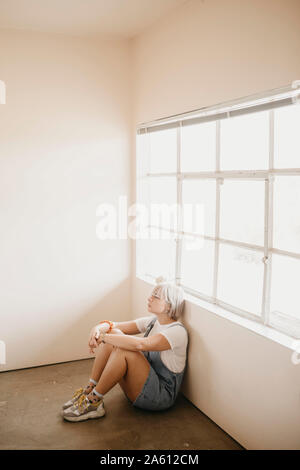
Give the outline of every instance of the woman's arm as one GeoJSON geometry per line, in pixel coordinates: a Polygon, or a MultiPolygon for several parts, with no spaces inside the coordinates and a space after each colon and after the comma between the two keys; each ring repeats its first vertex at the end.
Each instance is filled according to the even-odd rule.
{"type": "MultiPolygon", "coordinates": [[[[138,348],[140,343],[143,338],[131,336],[131,335],[122,334],[120,330],[120,334],[116,334],[118,330],[114,330],[114,334],[106,333],[103,337],[104,342],[120,348],[129,350],[134,351],[138,351],[139,349],[138,348]]],[[[100,344],[102,340],[102,334],[100,334],[100,338],[96,341],[100,344]]]]}
{"type": "MultiPolygon", "coordinates": [[[[126,322],[113,322],[113,334],[118,332],[126,334],[131,335],[139,334],[140,332],[137,327],[135,321],[128,321],[126,322]]],[[[98,324],[93,327],[90,333],[88,344],[91,353],[94,353],[94,350],[97,346],[97,340],[99,337],[100,332],[107,332],[109,328],[109,323],[103,322],[105,323],[98,324]]]]}
{"type": "Polygon", "coordinates": [[[136,324],[135,321],[128,321],[124,322],[114,322],[114,328],[120,329],[124,334],[128,335],[132,335],[139,334],[140,332],[138,329],[136,324]]]}
{"type": "Polygon", "coordinates": [[[162,351],[166,350],[171,349],[171,347],[167,339],[164,335],[158,333],[144,338],[140,338],[142,339],[141,345],[141,349],[139,350],[146,351],[162,351]]]}
{"type": "MultiPolygon", "coordinates": [[[[129,335],[123,334],[120,335],[116,334],[105,334],[103,339],[105,343],[111,344],[115,346],[123,349],[127,349],[133,351],[161,351],[171,349],[171,347],[167,339],[159,333],[146,338],[140,337],[133,337],[129,335]]],[[[100,334],[99,343],[102,339],[100,334]]]]}

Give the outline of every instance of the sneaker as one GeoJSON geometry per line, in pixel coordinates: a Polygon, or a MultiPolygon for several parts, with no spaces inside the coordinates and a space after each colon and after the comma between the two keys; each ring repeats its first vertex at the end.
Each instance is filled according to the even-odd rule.
{"type": "Polygon", "coordinates": [[[79,388],[81,389],[76,390],[71,400],[67,401],[62,407],[62,410],[64,410],[74,405],[76,402],[83,394],[84,389],[83,388],[79,388]]]}
{"type": "Polygon", "coordinates": [[[99,418],[105,415],[105,411],[104,406],[103,399],[94,403],[91,403],[86,395],[82,395],[74,405],[67,409],[63,413],[63,419],[74,422],[80,421],[84,421],[90,419],[99,418]]]}

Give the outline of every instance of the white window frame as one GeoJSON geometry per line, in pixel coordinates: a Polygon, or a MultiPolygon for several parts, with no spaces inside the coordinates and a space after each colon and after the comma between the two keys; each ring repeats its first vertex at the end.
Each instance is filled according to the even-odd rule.
{"type": "MultiPolygon", "coordinates": [[[[294,81],[291,86],[269,91],[263,94],[245,98],[213,107],[207,108],[145,124],[138,127],[137,134],[146,134],[160,130],[170,128],[177,128],[177,171],[173,173],[148,173],[137,177],[137,179],[173,176],[177,178],[178,225],[177,232],[170,230],[178,235],[175,239],[176,245],[176,262],[175,283],[183,287],[186,292],[198,298],[221,307],[231,312],[265,325],[272,326],[276,329],[293,336],[292,332],[270,324],[270,299],[272,255],[277,254],[300,259],[300,254],[281,250],[273,247],[273,181],[275,175],[285,175],[300,176],[300,168],[274,169],[274,109],[299,102],[300,92],[300,81],[294,81]],[[220,186],[225,179],[235,179],[256,180],[264,181],[265,186],[264,231],[264,246],[241,242],[233,240],[220,238],[220,186]],[[220,119],[253,112],[267,110],[269,114],[269,168],[265,170],[246,170],[220,171],[220,119]],[[219,248],[221,242],[234,246],[261,252],[264,265],[263,282],[262,308],[260,317],[251,313],[219,300],[217,291],[219,264],[219,248]],[[182,230],[182,183],[183,179],[206,179],[213,178],[216,182],[216,208],[215,237],[203,235],[191,234],[182,230]],[[181,283],[181,263],[182,239],[183,235],[190,235],[215,242],[213,289],[213,295],[210,297],[192,289],[181,283]],[[205,121],[216,121],[216,164],[215,171],[181,172],[181,136],[182,126],[205,121]]],[[[149,224],[148,228],[160,228],[149,224]]],[[[148,278],[154,280],[153,276],[147,274],[148,278]]],[[[290,318],[291,326],[294,319],[290,318]]]]}

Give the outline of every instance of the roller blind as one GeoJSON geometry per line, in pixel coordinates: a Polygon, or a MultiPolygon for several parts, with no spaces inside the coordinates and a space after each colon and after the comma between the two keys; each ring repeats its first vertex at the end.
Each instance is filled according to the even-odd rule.
{"type": "Polygon", "coordinates": [[[294,104],[300,101],[300,80],[296,80],[289,86],[277,89],[271,90],[258,94],[245,97],[232,101],[225,102],[214,106],[202,108],[185,113],[176,115],[139,125],[136,133],[141,134],[154,132],[178,127],[179,125],[184,126],[219,120],[251,113],[259,112],[294,104]]]}

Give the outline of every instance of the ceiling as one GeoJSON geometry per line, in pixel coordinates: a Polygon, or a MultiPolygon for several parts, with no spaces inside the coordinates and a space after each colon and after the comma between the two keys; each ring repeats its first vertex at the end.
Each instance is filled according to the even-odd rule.
{"type": "Polygon", "coordinates": [[[128,38],[134,37],[162,17],[189,0],[0,0],[0,29],[15,29],[76,35],[89,35],[114,36],[128,38]]]}

